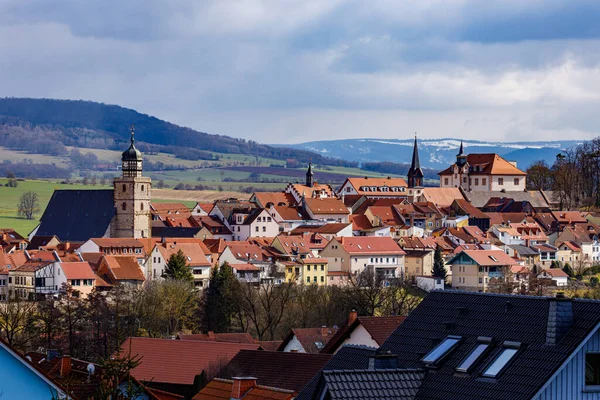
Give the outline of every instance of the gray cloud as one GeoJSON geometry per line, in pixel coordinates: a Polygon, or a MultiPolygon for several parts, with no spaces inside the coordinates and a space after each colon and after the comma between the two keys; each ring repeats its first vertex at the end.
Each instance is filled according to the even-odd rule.
{"type": "Polygon", "coordinates": [[[544,139],[572,137],[590,138],[597,134],[600,85],[600,33],[594,23],[600,13],[598,1],[521,1],[427,0],[416,2],[389,0],[264,1],[258,0],[228,1],[148,1],[3,0],[0,9],[0,95],[84,99],[118,104],[201,130],[269,142],[298,142],[323,138],[408,136],[417,129],[424,137],[456,136],[503,139],[544,139]]]}

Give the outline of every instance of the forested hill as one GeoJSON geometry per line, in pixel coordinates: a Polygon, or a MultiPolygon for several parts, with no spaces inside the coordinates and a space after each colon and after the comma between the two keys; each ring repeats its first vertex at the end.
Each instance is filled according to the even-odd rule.
{"type": "Polygon", "coordinates": [[[152,150],[164,151],[188,158],[204,159],[209,157],[204,151],[255,156],[285,160],[292,159],[303,164],[312,159],[314,163],[329,165],[356,166],[357,162],[349,162],[338,159],[328,158],[308,150],[274,147],[242,139],[210,134],[179,126],[142,113],[115,105],[108,105],[91,101],[19,98],[2,98],[0,102],[0,146],[29,151],[40,153],[52,154],[61,152],[60,146],[77,145],[96,148],[119,149],[129,138],[129,125],[135,124],[136,140],[153,146],[152,150]]]}

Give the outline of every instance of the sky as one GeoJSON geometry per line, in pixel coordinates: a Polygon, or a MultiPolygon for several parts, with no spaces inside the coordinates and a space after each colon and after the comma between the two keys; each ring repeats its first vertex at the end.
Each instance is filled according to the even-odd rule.
{"type": "Polygon", "coordinates": [[[600,1],[596,0],[312,0],[84,0],[0,0],[0,96],[81,99],[116,104],[205,132],[244,138],[270,144],[350,138],[409,138],[416,132],[425,139],[446,137],[503,141],[589,139],[598,136],[600,127],[600,1]]]}

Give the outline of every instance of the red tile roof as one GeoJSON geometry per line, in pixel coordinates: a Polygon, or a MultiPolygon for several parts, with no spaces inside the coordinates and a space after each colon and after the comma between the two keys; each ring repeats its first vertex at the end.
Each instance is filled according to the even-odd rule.
{"type": "Polygon", "coordinates": [[[348,209],[340,199],[334,198],[306,198],[305,203],[306,207],[314,214],[342,214],[346,215],[350,213],[348,209]]]}
{"type": "MultiPolygon", "coordinates": [[[[517,175],[522,176],[527,174],[497,154],[491,153],[487,153],[479,154],[475,153],[467,155],[467,161],[470,166],[479,166],[483,169],[476,174],[503,175],[517,175]]],[[[439,173],[439,175],[446,175],[453,174],[453,165],[447,169],[439,173]]]]}
{"type": "Polygon", "coordinates": [[[91,240],[100,247],[105,248],[111,247],[120,248],[126,247],[127,248],[142,248],[143,244],[139,240],[131,238],[92,238],[91,240]]]}
{"type": "MultiPolygon", "coordinates": [[[[193,398],[193,400],[228,400],[232,399],[232,393],[233,381],[219,378],[215,378],[210,382],[197,394],[193,398]]],[[[258,385],[255,387],[250,389],[243,397],[244,400],[288,400],[293,398],[293,392],[285,390],[258,385]]]]}
{"type": "Polygon", "coordinates": [[[342,237],[337,239],[343,248],[350,254],[404,254],[404,252],[396,242],[390,237],[371,237],[364,236],[360,237],[342,237]]]}
{"type": "Polygon", "coordinates": [[[380,191],[374,192],[361,190],[362,187],[386,187],[391,188],[393,187],[406,188],[408,183],[402,178],[394,178],[386,177],[388,178],[366,177],[351,177],[346,179],[353,187],[359,195],[395,196],[406,196],[405,192],[396,191],[396,192],[390,190],[386,192],[380,191]]]}
{"type": "Polygon", "coordinates": [[[282,352],[289,342],[295,337],[301,345],[305,352],[314,354],[318,353],[321,349],[333,336],[336,331],[331,328],[327,328],[296,328],[291,330],[283,341],[278,350],[282,352]]]}
{"type": "Polygon", "coordinates": [[[96,276],[90,266],[88,262],[62,262],[60,265],[67,279],[96,279],[96,276]]]}
{"type": "Polygon", "coordinates": [[[260,271],[260,267],[257,266],[249,263],[241,263],[239,264],[230,264],[231,268],[232,268],[237,271],[260,271]]]}
{"type": "Polygon", "coordinates": [[[191,340],[208,341],[219,342],[242,343],[255,344],[256,342],[252,336],[248,333],[216,333],[210,332],[206,334],[180,334],[176,337],[181,340],[191,340]]]}
{"type": "MultiPolygon", "coordinates": [[[[462,253],[464,253],[473,260],[480,266],[511,266],[517,263],[512,257],[507,255],[504,251],[498,250],[466,250],[462,253]]],[[[458,255],[448,262],[450,263],[459,256],[458,255]]]]}
{"type": "Polygon", "coordinates": [[[199,243],[183,243],[180,241],[168,241],[160,244],[156,247],[164,259],[168,260],[172,255],[176,254],[181,250],[186,257],[186,260],[189,265],[193,267],[210,266],[211,264],[206,257],[205,252],[210,252],[203,243],[201,246],[199,243]]]}
{"type": "Polygon", "coordinates": [[[279,340],[277,341],[260,341],[259,343],[261,348],[266,351],[275,351],[278,349],[282,342],[283,341],[279,340]]]}
{"type": "Polygon", "coordinates": [[[353,226],[352,230],[365,230],[373,228],[373,227],[370,221],[367,216],[363,215],[352,214],[351,216],[350,214],[350,222],[351,220],[353,226]]]}
{"type": "Polygon", "coordinates": [[[371,317],[366,316],[364,317],[358,317],[352,324],[347,324],[338,330],[338,331],[331,339],[321,351],[321,353],[333,354],[360,324],[363,326],[371,336],[371,337],[378,345],[382,345],[406,318],[405,316],[371,317]]]}
{"type": "Polygon", "coordinates": [[[193,384],[195,376],[215,365],[225,365],[241,350],[258,350],[259,344],[253,344],[217,342],[191,340],[178,340],[147,338],[136,337],[127,339],[121,346],[123,354],[129,353],[133,356],[138,355],[142,357],[140,365],[132,370],[132,376],[141,381],[189,385],[193,384]]]}
{"type": "Polygon", "coordinates": [[[277,206],[288,206],[296,203],[295,202],[294,197],[290,193],[280,192],[257,192],[253,194],[253,198],[257,200],[259,206],[264,208],[268,208],[270,204],[277,206]]]}
{"type": "Polygon", "coordinates": [[[144,281],[145,279],[144,275],[140,266],[135,258],[130,256],[115,256],[105,255],[104,259],[111,271],[113,278],[117,280],[131,280],[144,281]]]}

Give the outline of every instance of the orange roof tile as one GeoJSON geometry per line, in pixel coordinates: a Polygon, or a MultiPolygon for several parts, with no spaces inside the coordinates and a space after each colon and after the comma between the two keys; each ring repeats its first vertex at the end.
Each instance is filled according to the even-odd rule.
{"type": "Polygon", "coordinates": [[[350,254],[404,254],[404,252],[397,243],[390,237],[374,237],[363,236],[359,237],[342,237],[337,239],[343,248],[350,254]]]}
{"type": "MultiPolygon", "coordinates": [[[[527,174],[516,167],[511,163],[499,155],[492,153],[475,153],[467,155],[467,162],[472,167],[476,166],[481,168],[481,171],[473,172],[473,174],[494,175],[515,175],[524,176],[527,174]]],[[[453,173],[452,167],[454,166],[454,163],[451,167],[439,173],[439,175],[448,175],[453,173]]]]}
{"type": "MultiPolygon", "coordinates": [[[[233,381],[228,379],[214,378],[197,394],[193,398],[193,400],[230,400],[232,395],[233,381]]],[[[293,392],[288,390],[257,385],[249,390],[243,396],[243,400],[288,400],[293,398],[293,392]]]]}
{"type": "Polygon", "coordinates": [[[305,198],[305,204],[310,210],[314,214],[342,214],[346,215],[350,213],[348,209],[340,199],[334,198],[305,198]]]}
{"type": "MultiPolygon", "coordinates": [[[[498,250],[466,250],[462,252],[473,260],[479,265],[484,266],[511,266],[516,264],[516,261],[511,257],[507,255],[504,251],[498,250]]],[[[457,255],[452,260],[448,261],[451,262],[459,256],[457,255]]]]}
{"type": "Polygon", "coordinates": [[[465,200],[459,188],[424,188],[422,191],[421,198],[426,201],[430,202],[440,208],[450,207],[454,200],[465,200]]]}
{"type": "Polygon", "coordinates": [[[188,264],[193,267],[206,266],[210,266],[211,264],[206,257],[205,250],[207,253],[211,253],[202,242],[202,246],[198,242],[192,243],[184,243],[175,240],[173,241],[166,241],[163,243],[157,244],[157,249],[165,260],[168,260],[172,255],[177,254],[180,249],[186,257],[188,264]]]}
{"type": "Polygon", "coordinates": [[[104,258],[116,280],[131,280],[144,281],[145,278],[140,266],[134,257],[130,256],[119,256],[105,255],[104,258]]]}
{"type": "Polygon", "coordinates": [[[290,193],[280,192],[256,192],[253,196],[256,200],[259,206],[264,208],[268,208],[271,204],[275,206],[288,206],[296,203],[295,202],[294,197],[290,193]]]}
{"type": "Polygon", "coordinates": [[[226,365],[241,349],[255,350],[259,348],[259,344],[232,343],[191,340],[177,340],[135,337],[126,339],[121,347],[124,354],[138,355],[142,357],[140,365],[132,370],[132,375],[137,379],[144,382],[166,383],[186,385],[192,385],[196,376],[204,371],[208,371],[214,365],[226,365]]]}
{"type": "Polygon", "coordinates": [[[88,262],[62,262],[60,265],[67,279],[96,279],[96,276],[90,266],[88,262]]]}

